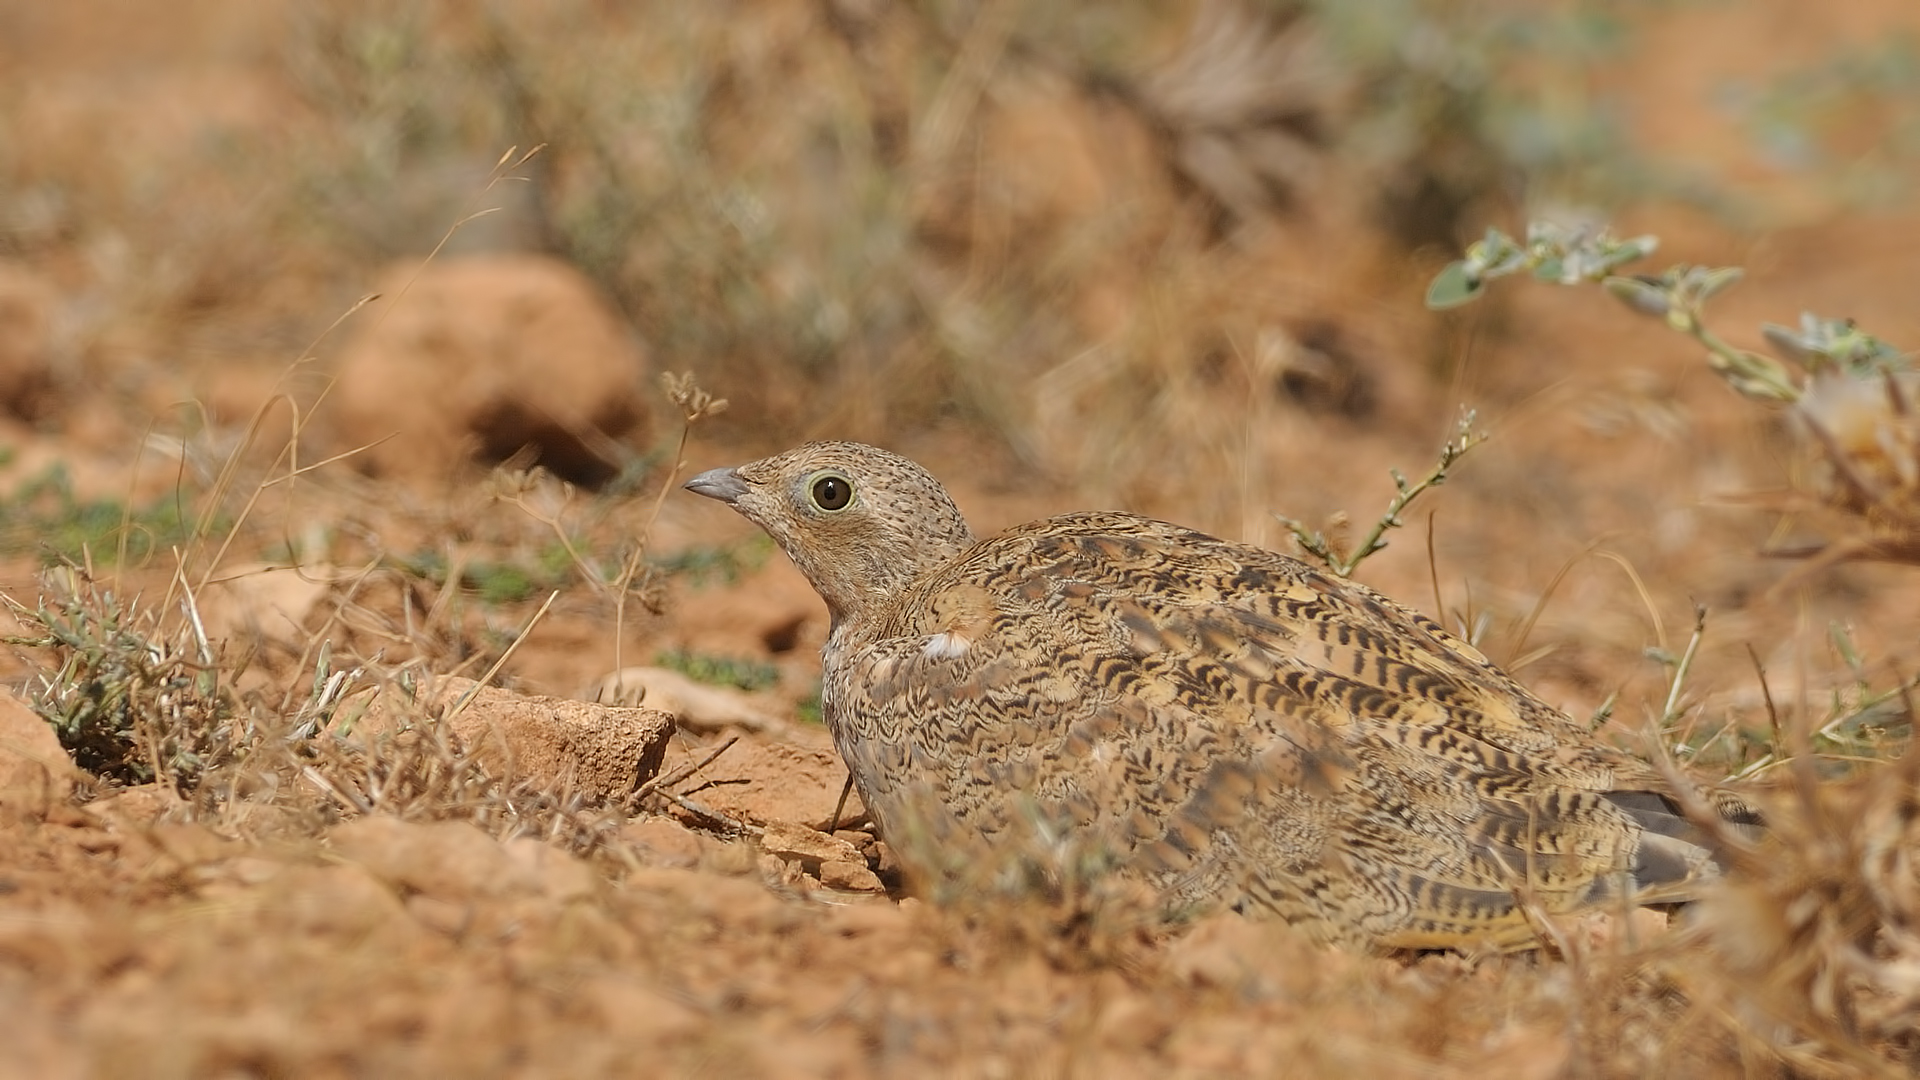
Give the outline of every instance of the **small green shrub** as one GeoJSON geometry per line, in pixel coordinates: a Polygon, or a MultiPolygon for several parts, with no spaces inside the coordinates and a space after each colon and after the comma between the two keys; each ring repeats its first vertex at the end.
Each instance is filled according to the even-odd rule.
{"type": "Polygon", "coordinates": [[[174,492],[134,508],[112,498],[80,498],[75,492],[67,466],[56,462],[0,501],[0,553],[35,553],[45,565],[72,564],[113,564],[123,549],[127,560],[139,564],[157,553],[183,544],[191,538],[198,522],[184,494],[174,492]]]}
{"type": "Polygon", "coordinates": [[[678,650],[666,650],[656,654],[656,664],[681,673],[701,682],[752,691],[770,688],[779,682],[779,670],[771,664],[750,659],[710,655],[678,650]]]}

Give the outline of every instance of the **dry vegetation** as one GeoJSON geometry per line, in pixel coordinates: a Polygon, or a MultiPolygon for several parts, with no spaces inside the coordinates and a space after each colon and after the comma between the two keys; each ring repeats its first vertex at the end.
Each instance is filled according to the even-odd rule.
{"type": "Polygon", "coordinates": [[[1920,662],[1920,390],[1898,345],[1917,343],[1920,20],[1905,2],[1632,5],[1429,0],[1073,4],[760,0],[730,4],[192,3],[164,23],[130,0],[0,9],[0,343],[0,677],[39,714],[0,727],[0,1073],[11,1075],[956,1075],[1897,1076],[1920,1066],[1920,759],[1906,753],[1920,662]],[[1358,576],[1456,626],[1546,697],[1681,769],[1742,784],[1766,806],[1776,839],[1671,932],[1629,920],[1542,927],[1538,956],[1349,957],[1233,917],[1155,928],[1099,870],[1015,854],[950,894],[908,900],[885,846],[834,807],[840,779],[816,722],[819,604],[746,525],[673,490],[680,463],[725,464],[824,434],[886,443],[930,464],[983,529],[1060,509],[1124,506],[1255,542],[1370,555],[1358,576]],[[455,735],[460,711],[426,691],[450,676],[575,698],[636,665],[667,665],[736,695],[680,687],[683,723],[659,775],[599,790],[455,735]],[[633,388],[627,413],[539,405],[526,450],[492,444],[514,387],[460,405],[431,469],[363,450],[355,400],[457,411],[431,387],[479,377],[471,357],[504,348],[546,390],[587,367],[633,388]],[[1570,224],[1515,261],[1482,246],[1470,288],[1527,265],[1570,280],[1568,251],[1595,252],[1595,219],[1662,237],[1661,258],[1747,269],[1741,285],[1687,268],[1607,286],[1669,331],[1594,291],[1505,282],[1456,312],[1426,311],[1427,284],[1486,230],[1549,217],[1570,224]],[[563,259],[598,289],[584,315],[521,312],[500,252],[563,259]],[[1468,407],[1487,436],[1371,546],[1396,465],[1417,483],[1468,407]],[[378,329],[414,299],[407,339],[467,366],[383,384],[378,329]],[[610,364],[585,337],[513,336],[614,313],[639,344],[610,364]],[[475,300],[424,276],[453,263],[501,276],[475,300]]]}

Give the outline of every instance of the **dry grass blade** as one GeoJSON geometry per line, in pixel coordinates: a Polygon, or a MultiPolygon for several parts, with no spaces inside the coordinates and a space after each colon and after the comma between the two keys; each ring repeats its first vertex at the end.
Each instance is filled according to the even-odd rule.
{"type": "Polygon", "coordinates": [[[1731,1016],[1760,1019],[1741,1023],[1742,1037],[1760,1040],[1775,1052],[1820,1075],[1908,1076],[1920,1055],[1920,980],[1920,876],[1920,755],[1910,754],[1851,785],[1796,788],[1791,798],[1770,806],[1769,823],[1778,840],[1761,849],[1738,849],[1738,873],[1708,903],[1700,922],[1710,947],[1693,958],[1699,969],[1674,971],[1694,993],[1722,1003],[1731,1016]]]}
{"type": "Polygon", "coordinates": [[[627,800],[629,809],[636,807],[642,799],[655,791],[668,788],[699,773],[738,742],[739,736],[731,736],[695,760],[677,768],[671,772],[647,781],[639,786],[627,800]]]}

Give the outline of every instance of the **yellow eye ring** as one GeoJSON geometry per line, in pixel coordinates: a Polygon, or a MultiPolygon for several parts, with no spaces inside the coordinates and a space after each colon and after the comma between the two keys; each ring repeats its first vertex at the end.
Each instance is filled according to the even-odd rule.
{"type": "Polygon", "coordinates": [[[827,512],[836,512],[844,509],[851,504],[853,496],[853,485],[850,479],[840,473],[823,473],[811,479],[808,490],[810,500],[817,509],[827,512]]]}

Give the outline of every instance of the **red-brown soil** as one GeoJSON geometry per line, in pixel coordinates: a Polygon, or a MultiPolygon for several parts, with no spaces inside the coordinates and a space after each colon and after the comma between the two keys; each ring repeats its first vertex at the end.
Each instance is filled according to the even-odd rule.
{"type": "MultiPolygon", "coordinates": [[[[45,519],[7,516],[57,466],[74,500],[217,509],[218,528],[114,561],[115,533],[90,550],[92,582],[180,631],[183,584],[235,689],[277,716],[306,701],[325,643],[328,669],[488,678],[512,693],[588,700],[612,673],[674,654],[754,664],[751,723],[688,715],[658,774],[674,781],[630,799],[626,775],[545,802],[422,779],[404,804],[367,814],[291,766],[226,801],[80,773],[0,699],[0,1076],[1232,1076],[1893,1075],[1914,1064],[1913,991],[1813,1007],[1812,931],[1784,916],[1778,877],[1716,915],[1718,942],[1754,927],[1739,957],[1644,922],[1569,927],[1561,956],[1371,958],[1323,951],[1282,928],[1223,915],[1179,930],[1137,925],[1121,898],[1032,896],[942,907],[913,897],[855,801],[833,820],[844,774],[809,705],[826,614],[798,573],[742,520],[672,486],[682,418],[656,376],[689,368],[730,410],[694,424],[678,477],[824,435],[887,442],[940,474],[981,533],[1050,512],[1120,506],[1287,551],[1276,513],[1361,534],[1391,497],[1390,467],[1418,477],[1466,404],[1488,434],[1358,576],[1470,633],[1546,699],[1582,717],[1611,702],[1611,732],[1629,745],[1703,746],[1717,730],[1765,743],[1771,712],[1801,726],[1915,673],[1920,583],[1912,566],[1769,559],[1761,548],[1846,527],[1754,496],[1821,482],[1780,414],[1731,393],[1687,339],[1589,289],[1501,281],[1488,302],[1442,317],[1421,309],[1423,283],[1452,252],[1387,237],[1350,166],[1323,160],[1272,222],[1233,229],[1124,96],[1078,82],[1042,47],[1005,48],[992,2],[972,22],[874,14],[886,5],[760,0],[695,18],[666,5],[509,7],[494,23],[455,5],[342,5],[324,17],[287,3],[86,1],[0,9],[0,593],[31,610],[87,576],[44,568],[45,519]],[[493,33],[531,57],[524,129],[456,112],[500,71],[407,78],[493,33]],[[715,125],[694,156],[658,130],[684,67],[697,67],[715,125]],[[811,167],[838,153],[907,180],[856,201],[811,167]],[[583,198],[617,164],[626,178],[686,173],[637,209],[583,198]],[[909,284],[872,271],[890,251],[835,247],[862,229],[932,254],[909,284]],[[1679,729],[1653,734],[1682,652],[1706,608],[1679,729]],[[569,235],[586,268],[554,270],[556,207],[604,214],[569,235]],[[527,472],[523,442],[598,492],[527,472]],[[439,148],[381,173],[370,164],[409,137],[439,148]],[[460,228],[425,278],[411,275],[457,221],[500,207],[460,228]],[[844,281],[868,306],[801,302],[844,281]],[[659,573],[619,586],[638,543],[659,573]],[[867,211],[911,220],[897,235],[873,228],[867,211]]],[[[1784,163],[1739,126],[1734,91],[1920,31],[1911,0],[1634,5],[1620,53],[1565,78],[1614,108],[1631,152],[1693,174],[1706,199],[1649,188],[1611,208],[1619,230],[1663,237],[1652,263],[1742,264],[1749,277],[1709,309],[1720,335],[1758,349],[1760,323],[1848,315],[1891,343],[1920,345],[1920,157],[1899,141],[1916,99],[1822,99],[1823,167],[1784,163]]],[[[24,700],[61,678],[56,651],[18,643],[0,655],[0,678],[24,700]]],[[[1169,7],[1129,49],[1150,59],[1177,48],[1187,14],[1169,7]]],[[[1907,899],[1888,899],[1845,946],[1877,957],[1907,899]]],[[[492,762],[580,746],[549,708],[538,737],[492,762]]],[[[1490,195],[1472,226],[1522,227],[1521,211],[1490,195]]],[[[1832,905],[1860,901],[1834,855],[1832,905]]],[[[31,617],[5,609],[0,634],[33,636],[31,617]]],[[[1716,780],[1732,769],[1720,745],[1697,764],[1716,780]]]]}

